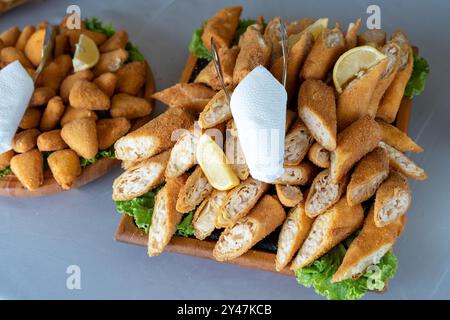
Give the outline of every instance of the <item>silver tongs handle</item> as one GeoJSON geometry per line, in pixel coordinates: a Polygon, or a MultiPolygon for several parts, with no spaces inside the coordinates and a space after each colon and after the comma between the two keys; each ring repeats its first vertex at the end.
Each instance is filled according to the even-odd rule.
{"type": "Polygon", "coordinates": [[[228,91],[225,85],[223,77],[220,59],[216,45],[214,40],[212,36],[211,39],[211,50],[213,63],[219,79],[221,86],[223,90],[228,103],[229,105],[230,103],[230,96],[228,91]]]}
{"type": "Polygon", "coordinates": [[[279,27],[280,27],[281,38],[282,52],[283,62],[283,66],[282,83],[284,87],[286,87],[287,75],[287,68],[289,56],[289,53],[287,43],[287,33],[285,25],[283,21],[280,21],[279,27]]]}
{"type": "Polygon", "coordinates": [[[58,31],[58,26],[56,25],[47,25],[45,33],[44,43],[42,51],[42,58],[41,62],[37,68],[33,75],[33,81],[35,84],[37,80],[43,69],[46,65],[48,61],[52,58],[54,49],[56,36],[58,31]]]}

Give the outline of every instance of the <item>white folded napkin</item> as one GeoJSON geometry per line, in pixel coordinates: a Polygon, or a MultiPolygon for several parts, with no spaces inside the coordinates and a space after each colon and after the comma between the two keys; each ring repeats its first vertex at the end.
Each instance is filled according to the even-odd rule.
{"type": "Polygon", "coordinates": [[[14,61],[0,71],[0,154],[10,150],[12,147],[12,140],[28,105],[34,89],[34,85],[32,79],[19,61],[14,61]]]}
{"type": "Polygon", "coordinates": [[[252,177],[258,180],[270,183],[281,176],[284,171],[283,167],[285,132],[287,94],[285,89],[280,83],[267,69],[262,66],[258,66],[253,70],[241,81],[232,94],[230,106],[237,130],[241,146],[252,177]]]}

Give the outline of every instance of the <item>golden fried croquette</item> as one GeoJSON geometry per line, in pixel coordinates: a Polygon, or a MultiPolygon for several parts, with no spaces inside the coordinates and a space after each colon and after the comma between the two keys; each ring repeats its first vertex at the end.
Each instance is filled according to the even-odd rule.
{"type": "Polygon", "coordinates": [[[80,35],[83,34],[93,40],[97,46],[101,45],[107,40],[107,36],[103,33],[85,29],[79,30],[81,29],[74,29],[66,31],[66,35],[68,36],[70,45],[72,52],[74,52],[76,48],[76,44],[78,43],[80,35]]]}
{"type": "Polygon", "coordinates": [[[100,76],[93,80],[93,83],[97,85],[108,97],[111,97],[114,93],[116,87],[117,81],[117,75],[113,73],[109,72],[108,72],[100,75],[100,76]]]}
{"type": "Polygon", "coordinates": [[[91,159],[97,154],[98,150],[98,146],[96,124],[94,119],[90,118],[82,118],[80,119],[75,119],[64,125],[61,131],[61,136],[65,143],[80,156],[86,159],[91,159]]]}
{"type": "Polygon", "coordinates": [[[25,55],[26,55],[33,65],[36,67],[41,63],[42,57],[42,51],[44,43],[45,33],[45,29],[38,29],[31,35],[26,43],[24,50],[25,55]]]}
{"type": "Polygon", "coordinates": [[[123,64],[127,61],[128,57],[128,52],[123,49],[117,49],[112,51],[101,54],[99,60],[94,69],[94,74],[97,76],[104,73],[109,72],[115,72],[121,68],[123,64]]]}
{"type": "Polygon", "coordinates": [[[110,102],[109,98],[98,86],[91,82],[86,80],[77,80],[74,84],[70,92],[69,97],[69,102],[72,107],[77,108],[92,110],[108,110],[110,107],[110,102]]]}
{"type": "Polygon", "coordinates": [[[146,80],[147,66],[146,62],[142,61],[137,61],[128,63],[121,67],[116,73],[118,77],[117,84],[117,91],[121,93],[126,93],[132,95],[136,95],[145,83],[146,80]]]}
{"type": "Polygon", "coordinates": [[[148,101],[142,98],[132,96],[124,93],[120,93],[113,96],[110,110],[112,118],[120,117],[124,117],[128,119],[132,119],[142,117],[147,115],[151,113],[152,107],[148,101]]]}
{"type": "Polygon", "coordinates": [[[65,111],[60,121],[61,126],[63,126],[72,121],[76,119],[89,118],[94,119],[92,120],[97,120],[97,115],[95,111],[84,109],[77,109],[70,106],[68,106],[65,111]]]}
{"type": "Polygon", "coordinates": [[[60,132],[61,134],[61,129],[55,129],[57,130],[48,131],[40,134],[37,139],[37,146],[40,151],[54,151],[61,150],[67,147],[67,145],[62,138],[60,132]]]}
{"type": "Polygon", "coordinates": [[[29,103],[30,107],[35,107],[42,106],[48,103],[49,100],[56,95],[55,92],[56,91],[49,87],[39,87],[34,90],[34,91],[31,98],[29,103]]]}
{"type": "Polygon", "coordinates": [[[6,47],[0,50],[0,67],[2,68],[11,63],[17,60],[21,63],[24,68],[33,68],[33,66],[30,61],[25,55],[23,52],[18,49],[14,47],[6,47]]]}
{"type": "Polygon", "coordinates": [[[72,68],[72,60],[71,56],[67,55],[60,55],[52,61],[45,66],[42,72],[37,81],[37,86],[46,86],[58,91],[63,81],[69,73],[72,68]]]}
{"type": "Polygon", "coordinates": [[[28,108],[25,112],[23,117],[22,118],[20,124],[19,122],[19,127],[22,129],[30,129],[38,127],[40,121],[41,115],[41,111],[37,108],[28,108]]]}
{"type": "Polygon", "coordinates": [[[39,128],[43,131],[48,131],[53,129],[57,126],[61,119],[65,111],[65,107],[60,96],[55,96],[49,100],[40,120],[39,128]]]}
{"type": "Polygon", "coordinates": [[[9,166],[10,164],[11,159],[13,158],[15,154],[14,150],[10,150],[0,154],[0,170],[3,170],[9,166]]]}
{"type": "Polygon", "coordinates": [[[13,150],[18,153],[23,153],[28,151],[32,149],[36,146],[37,138],[40,134],[40,131],[36,129],[27,129],[29,130],[24,130],[16,134],[13,139],[12,144],[13,150]]]}
{"type": "Polygon", "coordinates": [[[80,159],[74,150],[67,149],[53,152],[47,159],[48,164],[53,176],[59,185],[64,189],[70,189],[76,179],[81,173],[80,159]]]}
{"type": "Polygon", "coordinates": [[[129,130],[131,126],[129,120],[123,117],[117,117],[119,118],[105,119],[101,119],[97,121],[97,130],[98,144],[99,150],[103,150],[108,148],[114,144],[117,140],[126,134],[129,130]]]}
{"type": "Polygon", "coordinates": [[[69,95],[72,88],[74,84],[77,80],[86,80],[90,81],[94,78],[94,74],[89,70],[84,70],[75,73],[68,76],[62,81],[60,89],[60,95],[64,102],[68,102],[69,100],[69,95]]]}
{"type": "Polygon", "coordinates": [[[66,34],[59,34],[55,36],[54,52],[54,56],[57,57],[59,56],[70,52],[69,38],[68,37],[66,34]]]}
{"type": "Polygon", "coordinates": [[[40,151],[36,149],[34,149],[24,153],[16,155],[12,158],[10,163],[11,169],[14,174],[21,183],[25,187],[29,190],[35,190],[41,186],[44,180],[43,173],[43,157],[40,151]]]}
{"type": "Polygon", "coordinates": [[[102,44],[99,49],[101,53],[103,53],[111,51],[118,49],[125,49],[126,45],[128,42],[128,33],[125,31],[117,31],[102,44]]]}
{"type": "Polygon", "coordinates": [[[16,48],[22,51],[24,51],[26,44],[31,36],[36,30],[34,26],[30,25],[28,25],[24,27],[15,45],[16,48]]]}
{"type": "Polygon", "coordinates": [[[19,37],[21,33],[20,29],[16,26],[13,26],[8,29],[0,34],[0,38],[6,47],[9,46],[15,46],[19,37]]]}

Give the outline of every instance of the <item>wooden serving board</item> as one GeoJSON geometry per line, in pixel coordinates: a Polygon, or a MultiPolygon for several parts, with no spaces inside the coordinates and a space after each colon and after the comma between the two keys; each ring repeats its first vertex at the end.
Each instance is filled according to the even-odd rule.
{"type": "MultiPolygon", "coordinates": [[[[188,238],[175,235],[169,244],[166,248],[167,251],[208,259],[215,260],[212,253],[216,241],[209,240],[198,240],[194,238],[188,238]]],[[[226,263],[238,265],[243,267],[279,273],[290,276],[294,276],[294,273],[287,267],[280,272],[275,271],[275,253],[261,250],[252,249],[243,255],[233,260],[224,262],[226,263]]],[[[147,246],[147,236],[143,230],[136,227],[134,223],[133,218],[127,215],[123,215],[115,234],[115,240],[131,244],[143,246],[147,246]]],[[[404,96],[401,104],[396,121],[396,126],[406,133],[408,129],[412,105],[412,100],[404,96]]],[[[192,73],[196,65],[197,59],[194,55],[190,55],[182,73],[179,82],[188,83],[192,73]]]]}
{"type": "MultiPolygon", "coordinates": [[[[51,172],[48,168],[44,173],[44,184],[38,189],[33,191],[27,190],[13,174],[2,178],[0,178],[0,196],[19,197],[36,197],[43,196],[68,190],[61,188],[53,177],[51,172]]],[[[119,164],[119,160],[107,158],[102,158],[95,163],[84,168],[81,174],[74,183],[71,189],[78,188],[89,183],[106,174],[119,164]]],[[[153,111],[154,107],[154,101],[151,97],[155,90],[155,85],[154,76],[149,65],[147,64],[148,68],[147,77],[143,95],[146,100],[151,104],[153,111]]]]}

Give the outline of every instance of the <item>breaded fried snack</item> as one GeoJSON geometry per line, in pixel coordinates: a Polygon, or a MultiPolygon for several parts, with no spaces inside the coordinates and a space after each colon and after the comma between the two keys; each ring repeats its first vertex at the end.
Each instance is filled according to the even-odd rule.
{"type": "Polygon", "coordinates": [[[12,147],[15,152],[19,153],[23,153],[28,151],[32,149],[36,146],[37,138],[40,134],[40,131],[34,128],[32,129],[24,130],[16,134],[13,139],[12,143],[12,147]]]}
{"type": "Polygon", "coordinates": [[[108,110],[111,106],[109,98],[104,92],[93,83],[86,80],[77,80],[70,91],[69,98],[70,105],[75,108],[93,110],[108,110]]]}
{"type": "Polygon", "coordinates": [[[207,179],[200,166],[197,166],[192,173],[188,178],[182,188],[181,188],[177,198],[176,207],[177,211],[184,213],[188,213],[190,211],[194,209],[207,197],[208,197],[213,190],[213,187],[209,183],[207,179]]]}
{"type": "Polygon", "coordinates": [[[291,166],[285,166],[283,175],[275,180],[274,183],[277,184],[302,185],[305,185],[312,182],[317,172],[317,168],[313,164],[308,161],[302,161],[299,165],[291,166]]]}
{"type": "Polygon", "coordinates": [[[391,171],[389,176],[380,186],[376,193],[374,208],[374,219],[376,227],[382,227],[391,223],[401,216],[405,214],[410,205],[411,197],[409,186],[406,177],[394,170],[391,171]]]}
{"type": "Polygon", "coordinates": [[[219,47],[230,47],[235,35],[239,22],[240,17],[242,10],[242,6],[236,6],[232,7],[227,7],[220,10],[212,17],[208,19],[203,32],[202,36],[202,40],[205,46],[209,50],[211,50],[211,39],[212,37],[219,47]]]}
{"type": "Polygon", "coordinates": [[[72,59],[70,55],[60,55],[50,62],[45,66],[37,80],[37,86],[46,86],[52,88],[56,92],[59,90],[62,83],[72,69],[72,59]]]}
{"type": "Polygon", "coordinates": [[[289,263],[308,235],[314,220],[306,215],[304,208],[304,202],[300,202],[299,204],[290,210],[285,221],[284,222],[279,235],[278,240],[277,250],[275,264],[277,272],[283,270],[289,263]]]}
{"type": "Polygon", "coordinates": [[[96,124],[97,130],[98,146],[99,150],[103,150],[107,149],[113,145],[118,139],[126,134],[129,130],[131,126],[129,120],[123,117],[116,118],[107,118],[98,120],[96,124]]]}
{"type": "Polygon", "coordinates": [[[268,22],[264,30],[264,37],[268,43],[269,42],[270,42],[272,49],[270,64],[273,64],[278,58],[282,56],[281,33],[280,28],[280,24],[281,22],[280,17],[276,17],[274,18],[268,22]]]}
{"type": "Polygon", "coordinates": [[[372,119],[368,116],[364,116],[349,126],[337,135],[337,147],[330,155],[330,172],[332,181],[336,183],[340,181],[343,176],[365,155],[377,147],[381,139],[381,131],[376,121],[372,119]]]}
{"type": "Polygon", "coordinates": [[[44,180],[43,173],[43,158],[41,153],[37,149],[33,149],[24,153],[16,155],[11,159],[10,164],[11,169],[14,174],[21,183],[25,187],[29,190],[35,190],[41,186],[44,180]]]}
{"type": "Polygon", "coordinates": [[[384,96],[380,102],[376,117],[384,120],[389,123],[392,123],[395,119],[402,99],[404,95],[404,91],[412,73],[413,67],[413,51],[405,34],[401,32],[394,32],[391,38],[391,41],[397,44],[401,49],[400,56],[400,61],[398,70],[392,82],[385,92],[384,96]]]}
{"type": "MultiPolygon", "coordinates": [[[[113,184],[113,188],[112,199],[116,201],[130,200],[144,194],[160,184],[164,179],[164,173],[169,157],[170,151],[165,151],[147,160],[140,162],[135,165],[130,167],[126,171],[116,178],[113,184]]],[[[174,195],[174,204],[175,204],[178,194],[174,195]]]]}
{"type": "MultiPolygon", "coordinates": [[[[290,101],[294,98],[295,92],[297,88],[299,80],[299,75],[300,69],[308,54],[311,49],[313,42],[313,35],[309,32],[304,32],[295,42],[292,40],[287,42],[290,44],[288,61],[287,66],[286,86],[286,90],[288,94],[288,101],[290,101]]],[[[275,78],[277,78],[281,82],[282,80],[284,64],[283,63],[283,57],[281,56],[275,60],[271,66],[271,71],[275,78]]]]}
{"type": "Polygon", "coordinates": [[[316,176],[309,190],[308,195],[306,199],[305,206],[305,211],[308,216],[312,218],[317,216],[321,214],[338,202],[344,192],[348,182],[348,177],[344,176],[338,183],[334,183],[331,179],[329,169],[325,169],[316,176]]]}
{"type": "Polygon", "coordinates": [[[333,151],[336,147],[337,122],[336,119],[336,107],[334,90],[321,81],[311,79],[303,82],[299,90],[298,105],[298,112],[300,117],[306,125],[314,139],[329,151],[333,151]]]}
{"type": "Polygon", "coordinates": [[[368,108],[374,91],[376,88],[379,80],[385,71],[389,60],[385,58],[374,66],[356,77],[356,78],[350,81],[338,98],[337,111],[338,131],[342,130],[363,116],[368,115],[373,118],[374,116],[368,108]]]}
{"type": "Polygon", "coordinates": [[[177,108],[175,107],[183,108],[190,112],[195,113],[201,112],[210,100],[216,93],[214,90],[204,85],[197,83],[179,83],[171,87],[165,89],[152,95],[153,98],[167,105],[172,108],[177,108]]]}
{"type": "Polygon", "coordinates": [[[346,200],[346,197],[342,197],[335,205],[316,218],[306,239],[300,249],[296,257],[292,263],[291,269],[295,271],[308,265],[320,257],[354,232],[362,225],[364,218],[364,214],[361,205],[349,206],[346,200]]]}
{"type": "Polygon", "coordinates": [[[399,46],[393,42],[390,42],[381,49],[382,53],[386,55],[388,61],[385,70],[382,74],[372,94],[369,104],[368,109],[368,113],[371,117],[375,117],[378,109],[379,104],[388,87],[389,87],[396,75],[400,64],[400,54],[401,50],[399,46]]]}
{"type": "Polygon", "coordinates": [[[11,159],[14,157],[15,153],[12,149],[1,154],[0,155],[0,170],[3,170],[9,166],[10,164],[11,159]]]}
{"type": "Polygon", "coordinates": [[[410,152],[419,153],[423,152],[423,148],[419,145],[414,142],[407,134],[396,127],[381,120],[377,120],[377,124],[378,123],[381,130],[382,137],[382,141],[396,149],[401,152],[410,152]]]}
{"type": "Polygon", "coordinates": [[[176,199],[180,189],[185,182],[186,176],[183,175],[177,178],[168,180],[163,188],[159,190],[156,196],[154,209],[152,217],[152,222],[149,229],[148,236],[148,256],[155,256],[159,255],[170,241],[173,235],[175,234],[177,226],[181,221],[183,214],[176,210],[176,199]]]}
{"type": "Polygon", "coordinates": [[[47,159],[49,167],[54,177],[57,182],[62,188],[67,190],[71,188],[73,184],[76,179],[81,173],[80,159],[77,154],[73,150],[67,149],[53,152],[47,159]]]}
{"type": "Polygon", "coordinates": [[[396,149],[384,142],[380,142],[379,146],[386,150],[388,154],[389,158],[389,166],[402,173],[408,177],[417,180],[424,180],[428,178],[426,173],[423,168],[420,167],[416,164],[410,159],[402,153],[396,149]]]}
{"type": "Polygon", "coordinates": [[[175,144],[176,140],[172,138],[172,133],[178,129],[189,129],[193,124],[193,120],[192,116],[181,108],[171,108],[169,109],[140,128],[119,139],[115,144],[116,157],[121,160],[131,160],[135,161],[145,159],[170,148],[175,144]]]}
{"type": "Polygon", "coordinates": [[[272,51],[271,44],[266,41],[257,26],[253,25],[248,27],[245,33],[240,38],[239,43],[240,51],[237,57],[235,67],[233,73],[233,83],[236,85],[249,73],[256,67],[260,65],[267,67],[269,65],[272,51]]]}
{"type": "MultiPolygon", "coordinates": [[[[226,121],[230,120],[232,117],[231,111],[229,103],[226,98],[224,91],[220,90],[211,98],[202,111],[199,115],[198,121],[199,125],[202,129],[210,128],[215,126],[226,121]]],[[[234,90],[228,89],[228,93],[231,95],[234,90]]]]}
{"type": "Polygon", "coordinates": [[[379,147],[377,147],[371,152],[364,156],[356,166],[351,176],[350,182],[347,187],[347,192],[346,194],[348,202],[351,206],[364,202],[373,196],[380,185],[389,175],[389,159],[385,150],[379,147]]]}
{"type": "Polygon", "coordinates": [[[127,61],[128,57],[128,52],[123,49],[118,49],[101,54],[98,62],[94,68],[94,75],[97,76],[107,72],[115,72],[121,68],[123,64],[127,61]]]}
{"type": "Polygon", "coordinates": [[[25,26],[19,36],[15,45],[16,48],[22,51],[24,51],[26,44],[31,36],[36,30],[34,26],[30,25],[26,25],[28,26],[25,26]]]}
{"type": "Polygon", "coordinates": [[[25,112],[19,124],[19,128],[24,129],[30,129],[35,128],[39,126],[39,124],[41,116],[41,112],[39,109],[35,108],[28,108],[25,112]]]}
{"type": "Polygon", "coordinates": [[[102,54],[103,53],[116,50],[119,49],[125,49],[126,45],[128,42],[128,33],[123,30],[115,32],[111,37],[110,37],[100,46],[99,50],[102,54]]]}
{"type": "MultiPolygon", "coordinates": [[[[26,43],[24,50],[24,52],[27,57],[32,63],[36,68],[41,62],[42,58],[42,49],[44,44],[45,30],[46,29],[38,29],[31,35],[26,43]]],[[[10,44],[13,46],[16,43],[14,41],[14,44],[10,44]]],[[[8,45],[7,43],[4,44],[8,45]]],[[[19,33],[20,35],[20,30],[19,33]]]]}
{"type": "Polygon", "coordinates": [[[48,103],[49,100],[56,95],[54,90],[52,88],[48,87],[39,87],[34,90],[29,104],[30,107],[35,107],[42,106],[48,103]]]}
{"type": "Polygon", "coordinates": [[[68,123],[72,121],[77,119],[88,118],[95,120],[93,121],[97,120],[97,115],[94,110],[82,109],[77,109],[70,106],[68,106],[64,112],[64,113],[60,121],[61,126],[65,126],[68,123]]]}
{"type": "Polygon", "coordinates": [[[3,43],[5,47],[11,46],[15,46],[21,33],[20,29],[16,26],[13,26],[1,33],[0,34],[0,39],[3,43]]]}
{"type": "Polygon", "coordinates": [[[284,164],[290,166],[299,164],[303,160],[312,144],[315,142],[310,132],[307,127],[302,120],[298,119],[291,127],[287,133],[285,138],[284,157],[284,164]]]}
{"type": "Polygon", "coordinates": [[[79,71],[75,73],[68,76],[62,81],[60,89],[60,95],[62,99],[66,102],[70,101],[69,100],[69,95],[72,88],[75,83],[79,80],[85,80],[89,81],[93,79],[94,75],[91,70],[82,70],[84,71],[79,71]]]}
{"type": "Polygon", "coordinates": [[[369,29],[371,30],[367,30],[358,36],[358,45],[360,46],[364,45],[368,45],[378,49],[382,48],[385,45],[386,41],[386,32],[380,29],[369,29]]]}
{"type": "Polygon", "coordinates": [[[303,194],[299,186],[291,185],[276,184],[275,187],[277,196],[282,205],[286,207],[294,207],[300,203],[303,199],[303,194]]]}
{"type": "Polygon", "coordinates": [[[330,165],[330,152],[318,143],[316,141],[311,147],[308,152],[308,158],[312,163],[321,168],[328,168],[330,165]]]}
{"type": "Polygon", "coordinates": [[[145,83],[146,79],[147,69],[147,65],[145,61],[135,61],[126,64],[119,69],[116,73],[118,78],[117,83],[117,92],[124,93],[136,96],[145,83]]]}
{"type": "Polygon", "coordinates": [[[18,60],[22,65],[25,68],[33,68],[32,64],[28,59],[23,52],[18,49],[14,47],[6,47],[0,50],[0,67],[2,68],[6,66],[14,61],[18,60]]]}
{"type": "Polygon", "coordinates": [[[305,79],[315,79],[320,80],[325,78],[325,77],[339,57],[345,50],[345,40],[342,32],[338,27],[333,29],[326,29],[319,35],[306,59],[301,71],[301,76],[305,79]]]}
{"type": "Polygon", "coordinates": [[[234,259],[240,256],[249,250],[254,245],[263,239],[281,225],[286,217],[286,213],[278,200],[271,196],[267,195],[263,197],[249,213],[248,215],[241,219],[232,227],[226,229],[222,233],[214,248],[213,253],[214,258],[219,261],[225,261],[234,259]]]}
{"type": "Polygon", "coordinates": [[[197,208],[193,217],[192,221],[192,225],[194,228],[194,234],[197,239],[203,240],[210,235],[214,231],[215,227],[215,218],[219,213],[219,208],[222,204],[227,192],[225,191],[214,190],[209,197],[206,198],[197,208]]]}
{"type": "Polygon", "coordinates": [[[170,157],[166,168],[165,175],[166,178],[174,178],[179,176],[184,173],[195,165],[197,161],[196,158],[196,150],[198,141],[198,137],[191,131],[187,131],[183,134],[182,134],[171,150],[170,157]]]}
{"type": "Polygon", "coordinates": [[[403,216],[397,218],[390,224],[384,227],[377,227],[374,222],[374,208],[372,206],[362,228],[361,232],[352,242],[347,250],[341,265],[332,278],[332,282],[337,282],[349,279],[353,279],[364,273],[369,266],[378,264],[382,257],[391,249],[398,238],[403,232],[407,217],[403,216]]]}
{"type": "Polygon", "coordinates": [[[86,159],[91,159],[97,154],[98,150],[98,144],[96,126],[95,120],[91,118],[82,118],[73,120],[63,126],[61,132],[61,136],[65,143],[80,156],[86,159]]]}
{"type": "MultiPolygon", "coordinates": [[[[225,86],[230,86],[233,81],[233,72],[235,65],[237,56],[239,52],[239,49],[236,45],[231,48],[221,47],[218,50],[219,60],[220,58],[221,69],[225,86]]],[[[197,83],[201,83],[207,85],[213,89],[217,91],[222,89],[222,87],[214,65],[214,61],[210,61],[206,67],[202,69],[193,82],[197,83]]]]}
{"type": "Polygon", "coordinates": [[[235,124],[234,120],[232,119],[227,122],[227,130],[225,140],[225,153],[228,160],[233,170],[240,180],[246,180],[249,176],[249,169],[246,163],[245,157],[240,143],[239,138],[235,124]]]}
{"type": "Polygon", "coordinates": [[[349,50],[357,45],[357,42],[358,32],[360,28],[361,24],[361,19],[359,18],[354,22],[350,23],[347,30],[345,34],[345,38],[346,50],[349,50]]]}
{"type": "Polygon", "coordinates": [[[62,138],[60,132],[62,131],[59,129],[58,129],[50,131],[44,132],[39,135],[37,139],[37,145],[38,149],[42,152],[47,151],[55,151],[64,149],[68,146],[67,145],[62,138]]]}
{"type": "Polygon", "coordinates": [[[99,88],[109,97],[111,97],[114,93],[116,87],[117,81],[117,75],[113,73],[109,72],[108,72],[100,75],[100,76],[93,80],[93,83],[99,88]]]}
{"type": "Polygon", "coordinates": [[[257,180],[250,177],[249,178],[228,192],[228,193],[223,202],[216,220],[216,227],[219,228],[232,226],[241,218],[247,215],[257,202],[269,188],[269,184],[257,180]]]}
{"type": "Polygon", "coordinates": [[[152,111],[152,106],[147,100],[124,93],[113,95],[110,112],[113,118],[120,117],[124,117],[130,120],[133,119],[143,117],[149,115],[152,111]]]}

